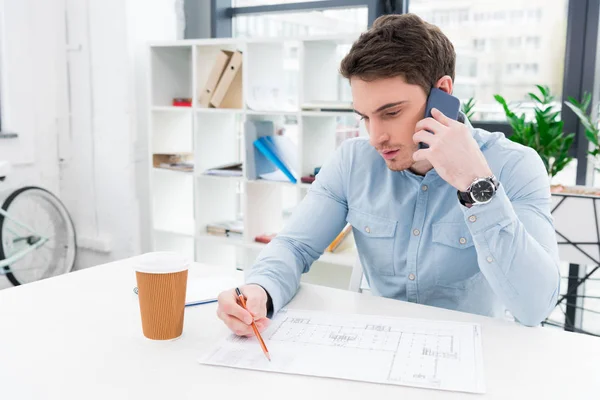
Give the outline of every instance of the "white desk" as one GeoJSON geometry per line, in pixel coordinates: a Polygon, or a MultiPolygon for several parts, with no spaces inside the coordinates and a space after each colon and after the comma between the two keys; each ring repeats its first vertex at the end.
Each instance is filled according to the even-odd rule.
{"type": "MultiPolygon", "coordinates": [[[[0,398],[9,400],[132,399],[305,399],[309,398],[382,399],[461,399],[466,398],[505,399],[600,399],[600,339],[546,328],[527,328],[498,320],[305,284],[289,307],[421,318],[480,322],[482,327],[487,394],[476,395],[385,385],[204,366],[195,362],[200,350],[223,337],[228,331],[215,315],[216,304],[186,308],[184,335],[174,342],[152,342],[142,337],[137,298],[132,291],[135,279],[129,261],[125,260],[16,288],[0,291],[0,398]]],[[[223,268],[199,265],[190,270],[190,277],[222,273],[223,268]]]]}

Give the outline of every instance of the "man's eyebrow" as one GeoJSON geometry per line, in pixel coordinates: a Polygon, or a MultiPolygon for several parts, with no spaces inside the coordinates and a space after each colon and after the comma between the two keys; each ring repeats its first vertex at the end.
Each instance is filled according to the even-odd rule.
{"type": "Polygon", "coordinates": [[[402,101],[395,102],[393,103],[389,103],[384,105],[380,107],[375,111],[376,113],[384,110],[395,106],[400,105],[407,102],[408,101],[404,100],[402,101]]]}
{"type": "MultiPolygon", "coordinates": [[[[405,100],[401,101],[400,101],[392,103],[388,103],[378,108],[375,112],[375,113],[380,112],[386,109],[403,104],[408,102],[405,100]]],[[[364,115],[360,112],[358,110],[354,109],[354,112],[360,116],[364,117],[364,115]]]]}

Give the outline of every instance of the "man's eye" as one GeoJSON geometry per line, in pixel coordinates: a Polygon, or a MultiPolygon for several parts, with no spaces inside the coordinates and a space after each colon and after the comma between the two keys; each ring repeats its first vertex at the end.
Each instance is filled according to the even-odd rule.
{"type": "Polygon", "coordinates": [[[367,121],[368,119],[369,118],[365,116],[361,116],[360,119],[362,121],[367,121]]]}
{"type": "Polygon", "coordinates": [[[398,114],[399,113],[399,109],[398,111],[390,112],[386,113],[386,116],[394,116],[398,114]]]}

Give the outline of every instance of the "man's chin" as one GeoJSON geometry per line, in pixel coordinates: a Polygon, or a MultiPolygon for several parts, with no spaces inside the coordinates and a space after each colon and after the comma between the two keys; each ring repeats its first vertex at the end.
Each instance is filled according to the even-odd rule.
{"type": "Polygon", "coordinates": [[[403,171],[410,168],[412,166],[413,162],[411,159],[410,162],[403,160],[391,159],[393,160],[385,160],[387,167],[392,171],[403,171]]]}

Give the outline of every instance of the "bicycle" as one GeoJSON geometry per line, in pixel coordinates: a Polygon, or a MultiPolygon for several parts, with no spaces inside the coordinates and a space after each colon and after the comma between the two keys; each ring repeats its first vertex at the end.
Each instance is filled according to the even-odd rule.
{"type": "Polygon", "coordinates": [[[3,188],[7,184],[6,179],[10,171],[10,164],[6,161],[0,161],[0,276],[4,275],[14,286],[32,282],[67,273],[73,270],[76,257],[76,237],[74,225],[66,208],[60,200],[48,190],[34,186],[29,186],[13,189],[9,187],[3,188]]]}

